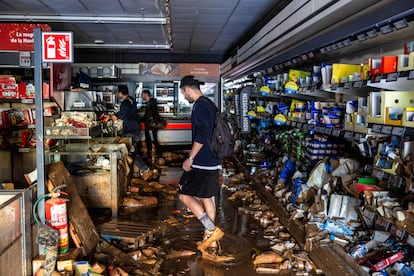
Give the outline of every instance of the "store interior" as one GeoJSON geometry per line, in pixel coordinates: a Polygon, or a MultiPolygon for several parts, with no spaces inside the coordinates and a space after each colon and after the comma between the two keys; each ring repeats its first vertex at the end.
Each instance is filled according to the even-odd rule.
{"type": "Polygon", "coordinates": [[[350,1],[250,1],[172,1],[166,0],[77,2],[16,0],[11,3],[0,1],[0,185],[0,275],[339,275],[414,275],[414,5],[408,0],[350,1]],[[223,159],[219,180],[221,189],[216,201],[218,211],[216,223],[225,233],[218,252],[206,256],[197,250],[197,242],[203,239],[202,225],[177,198],[177,190],[183,163],[188,157],[192,142],[191,117],[193,105],[180,92],[180,79],[190,74],[204,82],[200,90],[231,118],[235,142],[233,154],[223,159]],[[116,95],[120,86],[126,87],[136,102],[139,117],[143,117],[146,104],[142,99],[142,92],[147,89],[157,101],[157,110],[167,123],[157,132],[162,154],[147,151],[142,123],[138,148],[133,148],[131,139],[122,135],[122,122],[111,119],[122,103],[116,95]],[[143,157],[151,172],[149,178],[134,167],[131,156],[136,153],[143,157]],[[65,206],[64,214],[52,216],[54,206],[65,206]],[[49,55],[50,42],[59,42],[59,49],[49,55]],[[56,41],[45,38],[55,35],[56,41]]]}

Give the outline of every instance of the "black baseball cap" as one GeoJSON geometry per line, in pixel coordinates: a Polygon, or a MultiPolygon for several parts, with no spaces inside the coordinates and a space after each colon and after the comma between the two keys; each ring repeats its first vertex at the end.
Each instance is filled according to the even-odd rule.
{"type": "Polygon", "coordinates": [[[180,82],[180,88],[182,88],[186,86],[195,86],[199,88],[201,87],[199,86],[205,84],[205,83],[194,78],[196,77],[192,75],[188,75],[184,77],[183,77],[180,82]]]}

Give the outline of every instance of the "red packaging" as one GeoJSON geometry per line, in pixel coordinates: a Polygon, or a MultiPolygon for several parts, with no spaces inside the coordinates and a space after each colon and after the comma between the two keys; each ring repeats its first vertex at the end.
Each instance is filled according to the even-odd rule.
{"type": "Polygon", "coordinates": [[[383,269],[384,269],[390,265],[391,265],[404,258],[403,254],[401,252],[397,252],[397,253],[387,258],[382,260],[373,266],[373,268],[375,271],[379,271],[383,269]]]}
{"type": "Polygon", "coordinates": [[[382,60],[381,65],[382,70],[381,71],[382,74],[393,73],[397,71],[397,56],[383,56],[381,60],[382,60]]]}
{"type": "Polygon", "coordinates": [[[10,126],[9,110],[4,110],[6,111],[1,111],[0,114],[0,128],[6,128],[10,126]]]}

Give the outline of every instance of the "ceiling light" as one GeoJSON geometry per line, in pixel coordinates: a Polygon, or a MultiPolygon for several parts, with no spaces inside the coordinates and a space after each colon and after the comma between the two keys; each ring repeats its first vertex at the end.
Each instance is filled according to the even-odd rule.
{"type": "Polygon", "coordinates": [[[403,18],[403,19],[396,21],[395,21],[392,23],[394,27],[398,30],[403,28],[408,27],[408,25],[407,21],[403,18]]]}
{"type": "Polygon", "coordinates": [[[37,22],[60,22],[69,23],[73,22],[80,23],[114,23],[131,24],[135,23],[148,24],[166,24],[166,17],[145,17],[141,16],[135,17],[127,17],[129,16],[121,17],[120,16],[114,17],[110,16],[106,17],[107,16],[58,16],[60,15],[51,16],[25,15],[0,15],[0,21],[14,21],[37,22]]]}
{"type": "Polygon", "coordinates": [[[336,47],[339,49],[345,47],[344,43],[341,41],[336,43],[336,47]]]}
{"type": "Polygon", "coordinates": [[[97,44],[103,44],[104,42],[104,40],[98,39],[94,40],[94,43],[97,44]]]}
{"type": "Polygon", "coordinates": [[[112,43],[106,44],[87,44],[89,43],[81,44],[83,43],[76,44],[75,42],[74,47],[77,48],[98,48],[119,49],[158,49],[163,50],[167,49],[167,50],[171,48],[171,46],[167,44],[110,44],[112,43]]]}
{"type": "Polygon", "coordinates": [[[324,54],[325,52],[326,54],[326,48],[322,47],[324,48],[320,48],[320,53],[324,54]]]}

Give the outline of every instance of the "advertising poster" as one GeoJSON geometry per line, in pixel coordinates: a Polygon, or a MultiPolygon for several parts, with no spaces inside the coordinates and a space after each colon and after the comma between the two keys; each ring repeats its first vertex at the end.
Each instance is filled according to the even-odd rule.
{"type": "Polygon", "coordinates": [[[43,31],[51,31],[51,27],[46,24],[30,24],[8,23],[0,23],[0,51],[34,51],[34,29],[39,27],[43,31]]]}

